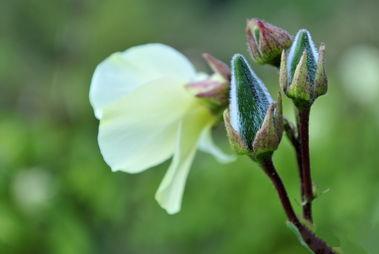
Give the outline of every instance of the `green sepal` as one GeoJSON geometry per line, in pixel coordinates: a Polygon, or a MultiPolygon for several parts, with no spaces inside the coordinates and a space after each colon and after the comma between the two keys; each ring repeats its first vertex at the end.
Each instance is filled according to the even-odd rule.
{"type": "Polygon", "coordinates": [[[278,98],[278,102],[272,103],[268,109],[262,125],[260,129],[259,129],[253,142],[253,149],[252,158],[259,159],[262,155],[274,152],[277,148],[280,143],[282,137],[283,129],[283,122],[281,100],[281,95],[279,94],[278,98]]]}
{"type": "Polygon", "coordinates": [[[326,73],[325,68],[325,46],[323,43],[320,45],[319,52],[319,57],[317,65],[316,75],[314,87],[314,97],[318,97],[327,93],[328,87],[328,82],[326,73]]]}
{"type": "Polygon", "coordinates": [[[235,131],[231,125],[230,120],[229,111],[230,110],[226,109],[223,114],[224,121],[227,134],[230,145],[233,150],[238,154],[242,155],[249,154],[250,152],[247,146],[242,140],[239,134],[235,131]]]}
{"type": "Polygon", "coordinates": [[[287,89],[287,96],[291,98],[295,101],[295,104],[311,104],[313,101],[313,86],[309,80],[308,57],[306,50],[304,50],[302,55],[297,65],[293,76],[292,81],[287,89]]]}
{"type": "Polygon", "coordinates": [[[288,84],[289,86],[288,82],[287,59],[287,54],[285,50],[282,51],[281,59],[279,75],[279,84],[282,90],[285,94],[287,94],[288,84]]]}

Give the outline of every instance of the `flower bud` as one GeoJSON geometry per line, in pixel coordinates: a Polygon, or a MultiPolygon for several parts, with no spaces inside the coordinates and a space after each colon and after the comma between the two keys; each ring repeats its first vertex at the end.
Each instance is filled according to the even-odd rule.
{"type": "Polygon", "coordinates": [[[246,31],[247,42],[249,50],[254,61],[260,64],[270,64],[279,67],[280,63],[280,56],[282,51],[290,47],[292,42],[292,36],[285,30],[268,23],[262,20],[253,18],[247,21],[246,31]]]}
{"type": "Polygon", "coordinates": [[[303,29],[298,32],[290,49],[288,54],[283,50],[280,69],[280,85],[285,94],[292,99],[297,106],[310,106],[314,101],[318,97],[325,94],[327,91],[327,78],[325,70],[324,56],[325,52],[325,45],[322,43],[318,52],[309,32],[303,29]]]}
{"type": "Polygon", "coordinates": [[[265,86],[252,70],[243,56],[236,54],[232,60],[232,77],[230,95],[230,101],[229,108],[224,113],[224,118],[229,140],[232,146],[237,153],[250,155],[253,159],[258,160],[263,156],[271,154],[276,150],[281,140],[283,129],[283,124],[281,104],[281,100],[279,95],[278,102],[273,101],[265,86]]]}

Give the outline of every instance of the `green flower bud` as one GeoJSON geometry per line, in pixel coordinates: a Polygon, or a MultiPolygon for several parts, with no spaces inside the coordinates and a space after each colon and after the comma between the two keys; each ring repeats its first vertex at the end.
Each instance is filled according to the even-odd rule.
{"type": "Polygon", "coordinates": [[[292,36],[285,30],[268,23],[262,20],[253,18],[247,21],[246,30],[245,29],[246,34],[247,42],[249,50],[254,61],[260,64],[270,64],[279,67],[280,63],[280,56],[282,51],[290,47],[292,42],[292,36]]]}
{"type": "Polygon", "coordinates": [[[224,118],[226,127],[231,145],[237,153],[250,155],[253,159],[258,160],[263,156],[270,154],[277,149],[281,139],[283,130],[283,122],[280,95],[277,103],[274,101],[262,81],[258,78],[242,55],[236,54],[232,60],[232,76],[229,107],[224,113],[224,118]]]}
{"type": "Polygon", "coordinates": [[[284,50],[282,53],[280,72],[280,85],[285,94],[293,100],[296,105],[301,106],[305,105],[310,106],[316,98],[326,93],[327,91],[327,77],[325,71],[324,55],[325,53],[325,45],[322,43],[318,52],[309,32],[303,29],[298,32],[290,49],[289,50],[288,55],[284,50]]]}

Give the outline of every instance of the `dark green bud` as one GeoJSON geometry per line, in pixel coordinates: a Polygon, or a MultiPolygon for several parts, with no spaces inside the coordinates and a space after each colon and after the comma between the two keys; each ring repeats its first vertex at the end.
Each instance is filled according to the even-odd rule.
{"type": "Polygon", "coordinates": [[[283,130],[283,125],[281,103],[280,95],[278,102],[274,101],[262,81],[258,78],[242,55],[236,54],[232,60],[232,75],[229,104],[229,108],[224,114],[224,118],[230,142],[236,152],[242,154],[248,154],[254,159],[258,159],[262,156],[269,154],[276,150],[280,142],[283,130]]]}

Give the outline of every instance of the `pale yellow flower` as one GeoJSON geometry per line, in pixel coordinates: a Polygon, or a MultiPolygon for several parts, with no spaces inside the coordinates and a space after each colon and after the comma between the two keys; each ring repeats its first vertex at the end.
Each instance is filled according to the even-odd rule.
{"type": "Polygon", "coordinates": [[[186,180],[197,148],[201,150],[212,154],[221,162],[228,162],[234,158],[225,154],[215,146],[211,137],[211,127],[218,121],[218,116],[214,115],[205,104],[188,92],[185,85],[197,79],[199,75],[186,57],[171,47],[160,44],[147,44],[130,48],[124,52],[114,53],[97,66],[92,79],[90,91],[90,100],[95,112],[96,117],[100,120],[98,139],[99,146],[104,159],[113,171],[122,171],[130,173],[138,173],[163,162],[173,156],[171,164],[155,196],[159,204],[170,214],[178,212],[181,207],[181,202],[186,180]]]}

